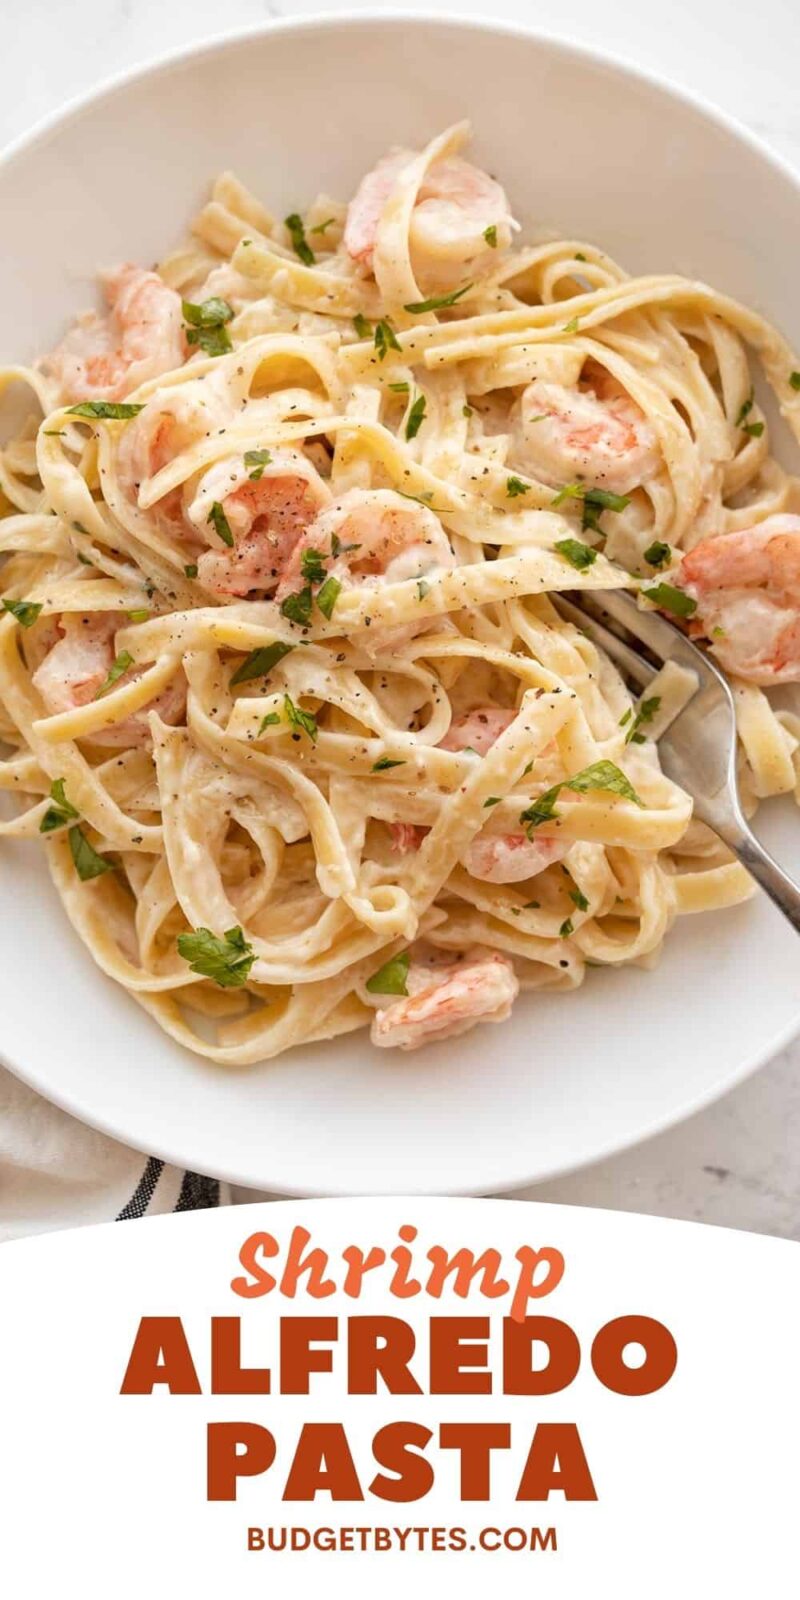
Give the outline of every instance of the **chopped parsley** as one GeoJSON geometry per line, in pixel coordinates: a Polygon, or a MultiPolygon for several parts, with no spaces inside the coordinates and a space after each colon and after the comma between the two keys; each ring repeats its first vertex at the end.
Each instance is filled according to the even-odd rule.
{"type": "Polygon", "coordinates": [[[514,498],[529,492],[530,486],[514,475],[506,479],[506,493],[509,498],[514,498]]]}
{"type": "Polygon", "coordinates": [[[586,912],[589,908],[589,901],[577,886],[570,892],[570,898],[576,906],[579,911],[586,912]]]}
{"type": "Polygon", "coordinates": [[[490,796],[484,803],[484,809],[492,807],[501,802],[502,798],[501,796],[490,796]]]}
{"type": "Polygon", "coordinates": [[[312,600],[312,590],[309,582],[302,589],[289,595],[281,602],[280,609],[282,615],[292,622],[300,626],[308,626],[311,620],[312,600]]]}
{"type": "Polygon", "coordinates": [[[191,346],[197,346],[210,356],[219,356],[230,352],[233,347],[225,325],[231,320],[234,314],[233,309],[225,299],[216,296],[198,304],[183,299],[182,310],[186,326],[185,331],[187,343],[191,346]]]}
{"type": "Polygon", "coordinates": [[[196,579],[198,575],[198,567],[196,563],[192,563],[184,566],[184,574],[189,579],[196,579]]]}
{"type": "Polygon", "coordinates": [[[265,715],[262,719],[258,730],[257,737],[260,737],[267,726],[279,724],[281,719],[277,712],[272,712],[265,715]]]}
{"type": "Polygon", "coordinates": [[[143,622],[149,618],[150,614],[148,609],[143,608],[139,609],[128,611],[128,616],[131,621],[135,623],[143,622]]]}
{"type": "Polygon", "coordinates": [[[245,659],[232,676],[230,682],[232,687],[245,682],[268,676],[271,671],[295,646],[276,640],[271,645],[254,649],[245,659]]]}
{"type": "Polygon", "coordinates": [[[583,252],[579,251],[575,253],[574,259],[578,261],[585,262],[587,261],[587,257],[583,252]]]}
{"type": "Polygon", "coordinates": [[[244,457],[245,467],[255,469],[249,472],[249,479],[255,482],[260,480],[263,475],[264,467],[272,461],[270,450],[264,449],[246,450],[244,457]]]}
{"type": "Polygon", "coordinates": [[[3,599],[3,607],[7,613],[11,614],[23,628],[29,628],[37,621],[42,609],[42,603],[33,602],[21,600],[15,601],[3,599]]]}
{"type": "Polygon", "coordinates": [[[755,438],[761,437],[764,433],[765,425],[763,421],[758,421],[745,424],[742,431],[750,437],[755,438]]]}
{"type": "Polygon", "coordinates": [[[409,392],[409,383],[404,381],[389,384],[388,388],[393,392],[407,395],[409,392]]]}
{"type": "Polygon", "coordinates": [[[561,925],[559,929],[559,937],[566,938],[573,934],[574,929],[571,918],[567,918],[561,925]]]}
{"type": "Polygon", "coordinates": [[[566,324],[564,326],[562,331],[570,334],[578,331],[580,323],[579,319],[576,315],[566,324]]]}
{"type": "Polygon", "coordinates": [[[642,589],[641,593],[653,604],[682,618],[690,618],[697,609],[697,602],[685,592],[661,581],[651,588],[642,589]]]}
{"type": "Polygon", "coordinates": [[[324,235],[328,228],[336,222],[336,217],[330,217],[325,221],[314,226],[310,230],[311,234],[316,235],[324,235]]]}
{"type": "Polygon", "coordinates": [[[94,699],[97,700],[105,695],[133,664],[133,658],[128,651],[122,651],[115,658],[105,680],[95,694],[94,699]]]}
{"type": "Polygon", "coordinates": [[[417,579],[418,600],[422,601],[428,593],[430,589],[430,584],[423,578],[417,579]]]}
{"type": "Polygon", "coordinates": [[[411,407],[405,429],[405,436],[407,441],[411,441],[418,433],[425,416],[426,404],[426,398],[424,394],[420,394],[411,407]]]}
{"type": "Polygon", "coordinates": [[[422,314],[450,307],[457,302],[473,287],[472,283],[468,283],[460,289],[444,296],[434,297],[418,302],[406,304],[403,309],[412,314],[422,314]]]}
{"type": "Polygon", "coordinates": [[[330,620],[341,589],[341,583],[333,576],[329,576],[318,591],[317,598],[317,605],[325,617],[330,620]]]}
{"type": "Polygon", "coordinates": [[[577,793],[585,793],[595,790],[605,791],[618,794],[641,807],[643,803],[625,774],[613,762],[602,760],[592,764],[569,779],[555,785],[537,798],[520,816],[520,821],[528,826],[529,831],[543,823],[555,819],[558,814],[555,809],[556,802],[562,789],[567,789],[577,793]]]}
{"type": "Polygon", "coordinates": [[[371,771],[374,773],[385,771],[408,763],[402,759],[394,759],[386,757],[381,757],[372,766],[371,771]]]}
{"type": "Polygon", "coordinates": [[[736,419],[735,426],[739,428],[743,427],[747,418],[753,407],[754,403],[754,395],[752,389],[749,397],[743,402],[736,419]]]}
{"type": "Polygon", "coordinates": [[[373,330],[371,324],[363,314],[359,312],[353,318],[353,324],[356,332],[360,338],[365,339],[371,338],[373,334],[373,330]]]}
{"type": "Polygon", "coordinates": [[[360,543],[343,543],[335,531],[331,538],[331,547],[332,555],[334,559],[338,558],[340,554],[355,551],[361,548],[360,543]]]}
{"type": "Polygon", "coordinates": [[[556,542],[554,549],[578,571],[586,570],[597,560],[597,551],[577,540],[570,538],[566,538],[556,542]]]}
{"type": "Polygon", "coordinates": [[[221,503],[215,500],[212,505],[206,521],[211,523],[218,537],[228,548],[233,548],[234,542],[233,534],[221,503]]]}
{"type": "Polygon", "coordinates": [[[401,347],[395,332],[388,319],[383,318],[376,324],[374,332],[374,345],[381,363],[390,349],[400,351],[401,347]]]}
{"type": "Polygon", "coordinates": [[[800,391],[800,371],[792,371],[789,377],[789,385],[795,392],[800,391]]]}
{"type": "Polygon", "coordinates": [[[497,248],[497,229],[496,225],[490,225],[483,231],[483,237],[487,244],[492,248],[497,248]]]}
{"type": "Polygon", "coordinates": [[[283,220],[290,236],[293,249],[300,260],[307,266],[313,266],[315,262],[315,256],[306,239],[303,221],[299,214],[293,212],[283,220]]]}
{"type": "Polygon", "coordinates": [[[127,420],[136,416],[143,410],[143,405],[102,400],[82,402],[67,408],[67,414],[90,419],[127,420]]]}
{"type": "Polygon", "coordinates": [[[73,862],[80,880],[86,882],[114,870],[114,864],[94,850],[82,830],[76,823],[69,828],[68,839],[73,862]]]}
{"type": "Polygon", "coordinates": [[[645,736],[638,731],[641,727],[651,721],[661,705],[661,697],[656,695],[651,697],[642,699],[625,736],[625,744],[632,743],[641,744],[645,742],[645,736]]]}
{"type": "Polygon", "coordinates": [[[322,583],[326,576],[326,570],[324,564],[325,557],[321,551],[310,547],[303,550],[301,554],[301,569],[303,577],[310,583],[322,583]]]}
{"type": "Polygon", "coordinates": [[[365,986],[368,992],[375,994],[393,994],[403,996],[408,996],[407,980],[410,963],[409,951],[405,951],[390,959],[367,980],[365,986]]]}
{"type": "Polygon", "coordinates": [[[462,416],[467,419],[471,418],[474,413],[474,408],[468,404],[464,404],[462,408],[462,416]]]}
{"type": "Polygon", "coordinates": [[[655,540],[644,553],[644,560],[651,566],[655,568],[662,568],[671,564],[672,552],[670,544],[655,540]]]}
{"type": "Polygon", "coordinates": [[[189,964],[191,971],[209,978],[222,988],[239,988],[246,982],[255,959],[252,947],[245,939],[240,926],[227,930],[221,939],[214,935],[209,929],[202,927],[193,932],[180,934],[177,939],[178,954],[189,964]]]}
{"type": "Polygon", "coordinates": [[[284,707],[287,719],[292,727],[306,733],[313,743],[317,741],[319,731],[316,719],[312,714],[305,711],[294,703],[289,695],[284,694],[284,707]]]}
{"type": "Polygon", "coordinates": [[[57,830],[79,817],[79,812],[67,799],[65,793],[65,781],[63,777],[53,781],[50,790],[50,799],[54,802],[44,814],[40,823],[39,831],[44,834],[57,830]]]}

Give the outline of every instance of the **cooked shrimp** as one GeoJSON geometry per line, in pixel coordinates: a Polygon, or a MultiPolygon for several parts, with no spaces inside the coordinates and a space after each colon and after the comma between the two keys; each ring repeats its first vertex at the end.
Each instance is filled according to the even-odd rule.
{"type": "Polygon", "coordinates": [[[185,511],[189,522],[212,547],[198,562],[198,575],[204,586],[221,595],[247,596],[252,590],[273,590],[307,527],[330,502],[332,493],[311,462],[301,451],[287,449],[270,453],[270,461],[253,469],[241,456],[232,456],[215,463],[201,478],[185,511]],[[214,524],[213,506],[220,506],[235,544],[230,549],[214,524]]]}
{"type": "MultiPolygon", "coordinates": [[[[105,682],[114,661],[114,637],[123,620],[117,612],[65,615],[60,621],[59,630],[62,636],[44,658],[33,676],[32,681],[42,698],[49,714],[54,715],[91,703],[105,682]]],[[[186,703],[186,683],[181,672],[160,695],[123,722],[86,735],[96,744],[109,747],[145,745],[151,741],[147,718],[150,711],[157,710],[163,722],[176,726],[182,719],[186,703]]],[[[115,686],[134,681],[143,669],[132,669],[121,675],[115,686]]]]}
{"type": "MultiPolygon", "coordinates": [[[[227,390],[217,385],[214,373],[204,379],[190,381],[173,388],[159,389],[124,431],[118,448],[117,470],[120,486],[131,499],[136,500],[141,487],[178,455],[226,425],[232,414],[231,400],[227,390]]],[[[194,532],[184,522],[182,486],[168,493],[148,508],[148,514],[168,530],[185,535],[194,532]]]]}
{"type": "Polygon", "coordinates": [[[555,488],[579,480],[624,496],[656,474],[661,464],[656,434],[639,408],[624,394],[613,391],[600,396],[594,388],[574,389],[537,379],[526,387],[513,414],[515,464],[555,488]]]}
{"type": "Polygon", "coordinates": [[[466,952],[463,960],[431,967],[411,962],[407,978],[408,998],[399,998],[376,1012],[371,1027],[371,1038],[374,1045],[411,1050],[430,1040],[439,1040],[462,1033],[479,1022],[500,1022],[507,1018],[520,988],[510,958],[477,946],[466,952]]]}
{"type": "Polygon", "coordinates": [[[439,748],[455,752],[471,749],[480,756],[485,755],[498,738],[515,719],[516,711],[491,706],[477,708],[453,719],[446,735],[439,743],[439,748]]]}
{"type": "MultiPolygon", "coordinates": [[[[498,251],[509,248],[514,225],[504,190],[494,179],[458,156],[433,163],[420,185],[410,223],[409,240],[412,268],[420,287],[428,293],[454,287],[471,275],[479,275],[494,263],[498,251]]],[[[349,207],[344,236],[345,249],[366,271],[372,271],[372,259],[381,214],[400,174],[416,158],[413,151],[395,150],[381,160],[363,179],[349,207]]]]}
{"type": "Polygon", "coordinates": [[[455,558],[446,534],[436,516],[429,508],[409,500],[392,490],[370,490],[352,489],[319,515],[296,545],[282,576],[277,598],[281,599],[302,584],[302,557],[305,550],[317,550],[324,559],[328,573],[353,582],[401,581],[455,566],[455,558]]]}
{"type": "Polygon", "coordinates": [[[761,685],[800,682],[800,515],[773,515],[752,528],[704,539],[682,560],[680,583],[698,604],[692,630],[709,637],[712,650],[726,670],[761,685]]]}
{"type": "Polygon", "coordinates": [[[423,839],[429,831],[427,827],[396,821],[388,824],[392,842],[391,847],[393,852],[400,855],[404,855],[415,852],[419,849],[423,839]]]}
{"type": "Polygon", "coordinates": [[[80,318],[59,346],[40,363],[44,372],[58,381],[62,399],[71,402],[101,398],[119,400],[144,382],[183,364],[187,354],[183,333],[181,298],[155,274],[128,263],[104,275],[103,283],[111,314],[105,318],[90,312],[80,318]]]}
{"type": "MultiPolygon", "coordinates": [[[[499,884],[524,881],[537,875],[552,863],[562,859],[567,850],[560,840],[544,837],[530,839],[523,833],[502,835],[490,832],[490,824],[474,838],[464,854],[463,863],[470,875],[480,880],[499,884]]],[[[492,706],[478,707],[454,720],[439,747],[454,751],[471,748],[480,756],[484,756],[499,737],[514,720],[516,712],[492,706]]]]}

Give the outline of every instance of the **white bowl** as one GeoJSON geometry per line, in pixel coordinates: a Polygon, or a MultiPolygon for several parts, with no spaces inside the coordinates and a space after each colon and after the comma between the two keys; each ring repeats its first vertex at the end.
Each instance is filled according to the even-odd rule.
{"type": "MultiPolygon", "coordinates": [[[[230,166],[280,214],[304,205],[320,188],[347,197],[360,174],[394,141],[418,144],[465,113],[474,120],[476,159],[501,176],[523,224],[595,239],[631,270],[699,275],[764,312],[800,339],[795,263],[800,197],[797,180],[746,133],[693,101],[606,59],[522,32],[457,21],[362,17],[284,24],[212,45],[126,79],[72,109],[14,149],[0,166],[0,212],[17,223],[6,231],[0,273],[0,348],[6,358],[29,358],[55,340],[69,315],[85,306],[96,267],[126,257],[149,263],[172,242],[218,170],[230,166]]],[[[174,1046],[138,1007],[97,971],[63,915],[36,846],[4,846],[0,852],[0,970],[4,975],[0,1041],[4,1061],[51,1100],[130,1144],[209,1173],[286,1193],[487,1192],[542,1179],[605,1155],[669,1125],[723,1091],[767,1058],[800,1027],[800,967],[795,936],[762,897],[732,912],[681,920],[656,971],[594,971],[576,996],[528,996],[509,1022],[408,1057],[374,1051],[361,1035],[293,1052],[283,1060],[239,1072],[210,1065],[174,1046]]],[[[797,854],[795,817],[772,812],[767,832],[783,829],[782,855],[797,854]]]]}

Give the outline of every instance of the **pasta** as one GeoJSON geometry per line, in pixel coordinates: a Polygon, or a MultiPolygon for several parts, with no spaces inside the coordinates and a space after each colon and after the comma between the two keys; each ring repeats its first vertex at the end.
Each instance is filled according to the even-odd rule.
{"type": "Polygon", "coordinates": [[[374,1043],[407,1048],[507,1016],[520,988],[574,990],[590,966],[652,963],[677,916],[743,901],[753,885],[659,768],[657,739],[687,700],[685,676],[669,662],[637,703],[613,665],[558,611],[558,592],[631,588],[706,638],[732,676],[739,712],[741,785],[747,806],[799,788],[800,722],[781,687],[798,681],[798,485],[774,460],[749,361],[754,354],[795,436],[800,438],[800,374],[790,348],[760,317],[704,285],[675,276],[628,277],[598,246],[566,239],[522,247],[503,188],[458,155],[469,130],[461,123],[419,151],[395,150],[365,177],[349,207],[324,196],[280,223],[230,173],[221,176],[185,243],[151,273],[127,265],[106,275],[107,314],[87,314],[36,367],[3,369],[3,393],[27,386],[36,414],[1,450],[0,786],[15,800],[0,833],[40,842],[69,920],[97,963],[180,1044],[222,1064],[245,1064],[370,1024],[374,1043]]]}

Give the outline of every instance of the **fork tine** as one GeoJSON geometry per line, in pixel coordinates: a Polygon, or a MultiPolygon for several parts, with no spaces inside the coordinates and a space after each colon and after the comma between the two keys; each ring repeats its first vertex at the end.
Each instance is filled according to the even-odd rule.
{"type": "MultiPolygon", "coordinates": [[[[722,689],[726,698],[733,704],[731,693],[727,680],[707,653],[696,645],[675,625],[654,611],[640,608],[633,596],[621,592],[601,591],[592,605],[592,612],[595,607],[645,646],[661,662],[671,660],[694,673],[700,684],[707,687],[712,683],[722,689]]],[[[581,605],[584,598],[581,593],[581,605]]]]}
{"type": "Polygon", "coordinates": [[[561,615],[579,629],[618,666],[624,677],[631,679],[638,688],[647,688],[657,671],[653,666],[604,625],[600,620],[559,593],[551,592],[549,598],[561,615]]]}

